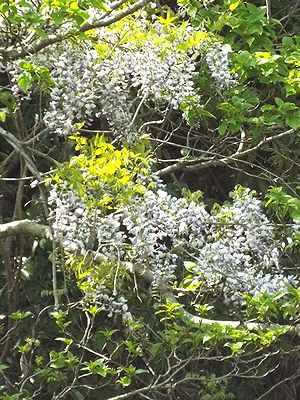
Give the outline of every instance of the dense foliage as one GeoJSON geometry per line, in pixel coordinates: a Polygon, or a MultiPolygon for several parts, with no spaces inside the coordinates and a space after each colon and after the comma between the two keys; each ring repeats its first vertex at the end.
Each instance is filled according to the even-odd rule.
{"type": "Polygon", "coordinates": [[[300,52],[299,1],[289,0],[283,5],[279,0],[255,1],[231,0],[126,1],[78,0],[3,0],[0,5],[0,243],[1,265],[0,281],[1,311],[0,399],[49,399],[182,399],[223,400],[298,399],[300,391],[299,374],[299,339],[300,145],[300,52]]]}

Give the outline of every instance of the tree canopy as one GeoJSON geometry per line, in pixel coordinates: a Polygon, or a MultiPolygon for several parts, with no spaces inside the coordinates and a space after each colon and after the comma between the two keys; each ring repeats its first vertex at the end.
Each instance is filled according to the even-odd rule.
{"type": "Polygon", "coordinates": [[[300,3],[296,0],[288,0],[283,4],[278,0],[179,0],[175,1],[119,0],[3,0],[0,5],[0,315],[0,398],[7,400],[47,399],[102,400],[140,399],[225,400],[299,399],[299,339],[300,145],[300,3]]]}

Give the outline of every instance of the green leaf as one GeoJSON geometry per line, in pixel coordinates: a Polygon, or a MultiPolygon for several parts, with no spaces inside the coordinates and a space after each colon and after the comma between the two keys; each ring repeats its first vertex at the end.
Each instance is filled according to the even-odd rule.
{"type": "Polygon", "coordinates": [[[28,311],[24,312],[20,311],[15,312],[10,314],[10,318],[11,318],[15,320],[22,320],[27,318],[33,315],[32,312],[28,311]]]}
{"type": "Polygon", "coordinates": [[[46,39],[48,38],[48,34],[42,29],[38,27],[34,28],[34,29],[38,36],[42,39],[46,39]]]}
{"type": "Polygon", "coordinates": [[[182,156],[187,157],[189,155],[190,151],[190,150],[186,148],[182,148],[180,151],[180,154],[181,152],[182,156]]]}
{"type": "Polygon", "coordinates": [[[62,353],[58,353],[55,351],[51,351],[50,354],[50,358],[51,362],[50,363],[50,367],[54,369],[59,369],[64,368],[67,364],[67,360],[66,356],[62,353]]]}
{"type": "Polygon", "coordinates": [[[32,4],[31,4],[25,0],[19,0],[19,4],[20,6],[28,8],[32,8],[32,4]]]}
{"type": "Polygon", "coordinates": [[[7,369],[10,367],[8,365],[1,363],[0,364],[0,372],[2,372],[2,371],[7,369]]]}
{"type": "Polygon", "coordinates": [[[284,102],[281,98],[275,97],[275,102],[278,106],[279,107],[285,104],[284,103],[284,102]]]}
{"type": "Polygon", "coordinates": [[[6,118],[6,113],[4,111],[0,111],[0,122],[5,122],[6,118]]]}
{"type": "Polygon", "coordinates": [[[218,128],[218,132],[222,135],[224,135],[226,132],[228,128],[228,123],[224,122],[223,123],[222,122],[218,128]]]}
{"type": "Polygon", "coordinates": [[[292,116],[286,118],[287,125],[294,129],[296,129],[300,128],[300,111],[298,111],[294,113],[293,112],[292,116]]]}
{"type": "Polygon", "coordinates": [[[94,317],[98,314],[101,309],[98,307],[94,305],[87,309],[87,313],[88,312],[94,317]]]}
{"type": "Polygon", "coordinates": [[[184,261],[184,266],[187,271],[192,272],[193,272],[196,266],[196,263],[194,262],[188,261],[184,261]]]}
{"type": "Polygon", "coordinates": [[[62,14],[58,14],[56,13],[52,15],[52,19],[55,25],[58,26],[62,24],[60,23],[62,23],[64,19],[64,15],[62,14]]]}
{"type": "Polygon", "coordinates": [[[286,36],[282,38],[282,46],[287,47],[292,47],[294,46],[294,42],[293,38],[286,36]]]}
{"type": "Polygon", "coordinates": [[[81,369],[84,370],[82,371],[86,370],[94,374],[101,375],[99,376],[106,377],[109,370],[109,369],[105,364],[105,363],[103,359],[97,359],[97,360],[89,362],[86,362],[83,364],[87,366],[81,369]]]}
{"type": "Polygon", "coordinates": [[[300,208],[295,210],[290,211],[290,214],[293,219],[300,219],[300,208]]]}
{"type": "Polygon", "coordinates": [[[117,382],[121,383],[122,386],[125,387],[129,386],[131,383],[131,378],[127,376],[125,377],[120,378],[117,382]]]}
{"type": "Polygon", "coordinates": [[[242,0],[239,0],[235,2],[230,4],[229,6],[229,10],[232,11],[234,11],[237,7],[238,9],[238,7],[242,2],[242,0]]]}
{"type": "Polygon", "coordinates": [[[19,87],[23,90],[23,92],[27,93],[28,90],[31,85],[33,79],[31,75],[28,71],[24,71],[18,78],[18,83],[19,87]]]}
{"type": "Polygon", "coordinates": [[[238,354],[242,352],[243,352],[242,348],[244,344],[244,342],[238,342],[234,343],[226,343],[225,346],[230,348],[231,349],[233,354],[238,354]]]}
{"type": "Polygon", "coordinates": [[[110,11],[110,9],[106,2],[105,2],[101,0],[91,0],[91,2],[94,7],[104,11],[110,11]]]}
{"type": "Polygon", "coordinates": [[[209,341],[215,336],[211,334],[205,334],[202,340],[203,344],[204,344],[209,341]]]}
{"type": "Polygon", "coordinates": [[[148,371],[144,369],[136,369],[134,373],[135,375],[140,374],[147,373],[148,371]]]}

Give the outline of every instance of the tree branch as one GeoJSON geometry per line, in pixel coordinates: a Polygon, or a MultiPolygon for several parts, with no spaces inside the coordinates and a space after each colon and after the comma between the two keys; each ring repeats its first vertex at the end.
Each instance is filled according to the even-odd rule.
{"type": "Polygon", "coordinates": [[[250,148],[242,151],[238,151],[231,155],[219,158],[213,158],[210,160],[202,162],[198,159],[192,160],[185,160],[172,165],[162,169],[156,172],[157,175],[161,177],[173,173],[181,171],[196,171],[210,167],[214,167],[229,164],[242,158],[260,149],[266,144],[271,142],[282,138],[289,135],[294,132],[294,129],[290,129],[284,132],[271,136],[267,137],[258,143],[257,145],[250,148]]]}
{"type": "MultiPolygon", "coordinates": [[[[32,159],[26,152],[24,148],[24,143],[20,142],[14,135],[0,127],[0,135],[4,137],[7,142],[22,156],[28,168],[31,172],[36,178],[39,183],[43,183],[42,177],[40,173],[37,169],[32,159]]],[[[59,305],[58,304],[57,278],[56,269],[56,256],[55,258],[56,250],[56,244],[54,238],[54,234],[53,230],[51,226],[48,227],[49,232],[49,236],[52,240],[53,251],[52,264],[52,273],[53,293],[55,306],[59,305]]],[[[39,189],[40,193],[43,203],[44,212],[46,217],[49,215],[47,205],[47,200],[46,195],[41,185],[39,185],[39,189]]],[[[30,224],[28,230],[29,233],[30,224]]],[[[35,236],[33,233],[31,236],[35,236]]],[[[18,220],[14,222],[19,222],[18,220]]]]}
{"type": "MultiPolygon", "coordinates": [[[[294,325],[296,326],[289,325],[269,324],[254,322],[246,322],[235,320],[216,320],[204,318],[191,314],[182,307],[181,307],[179,311],[189,321],[198,325],[210,325],[217,324],[234,328],[244,327],[250,330],[264,330],[272,327],[285,328],[287,334],[300,336],[300,325],[294,325]]],[[[31,220],[22,220],[0,225],[0,238],[19,235],[21,234],[35,237],[51,239],[51,232],[49,226],[43,225],[31,220]]],[[[129,262],[123,263],[128,270],[128,271],[136,274],[143,278],[146,282],[151,284],[155,279],[154,275],[151,271],[144,269],[142,271],[140,267],[129,262]]],[[[160,283],[158,289],[163,297],[173,303],[178,303],[177,299],[173,295],[171,286],[166,283],[160,283]]]]}
{"type": "Polygon", "coordinates": [[[92,24],[85,24],[78,29],[78,31],[71,30],[66,33],[50,35],[45,39],[40,40],[24,49],[20,50],[12,49],[3,50],[5,49],[0,49],[0,53],[2,53],[4,58],[10,60],[15,60],[24,57],[28,55],[36,54],[43,49],[49,46],[63,41],[70,38],[86,32],[90,30],[102,27],[106,27],[122,19],[127,16],[132,14],[143,7],[143,6],[149,2],[149,0],[139,0],[133,4],[115,15],[105,18],[92,24]]]}
{"type": "Polygon", "coordinates": [[[173,386],[169,383],[161,382],[163,383],[157,384],[151,384],[145,387],[140,388],[127,393],[123,394],[108,398],[107,400],[122,400],[138,395],[142,393],[148,392],[151,390],[167,388],[173,386]]]}
{"type": "Polygon", "coordinates": [[[5,238],[20,235],[37,237],[38,238],[44,238],[51,239],[51,235],[49,227],[36,222],[31,220],[25,219],[27,220],[21,220],[3,224],[0,224],[0,238],[5,238]]]}
{"type": "Polygon", "coordinates": [[[6,141],[23,157],[28,167],[28,168],[32,173],[38,180],[40,182],[42,182],[42,178],[34,163],[30,157],[29,157],[24,148],[22,142],[19,141],[14,135],[0,127],[0,135],[3,136],[6,141]]]}
{"type": "MultiPolygon", "coordinates": [[[[178,310],[186,319],[195,324],[200,325],[209,325],[218,324],[224,326],[229,326],[233,328],[240,328],[244,327],[250,330],[265,330],[272,327],[285,328],[287,334],[293,335],[300,336],[300,325],[294,325],[296,326],[289,325],[269,324],[254,322],[248,322],[229,320],[216,320],[204,318],[192,314],[185,310],[183,306],[178,310]]],[[[143,271],[137,266],[135,266],[130,263],[126,263],[126,266],[129,271],[133,272],[142,277],[149,283],[153,283],[155,279],[154,275],[151,271],[144,269],[143,271]]],[[[173,303],[178,303],[178,300],[174,297],[171,286],[166,283],[160,283],[158,287],[161,295],[166,299],[173,303]]]]}

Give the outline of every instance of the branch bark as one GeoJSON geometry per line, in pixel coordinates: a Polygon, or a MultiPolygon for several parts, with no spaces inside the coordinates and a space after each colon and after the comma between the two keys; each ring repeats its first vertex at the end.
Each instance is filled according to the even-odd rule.
{"type": "MultiPolygon", "coordinates": [[[[180,311],[183,316],[190,321],[198,325],[209,325],[218,324],[224,326],[230,326],[233,328],[244,327],[250,330],[264,330],[273,327],[285,328],[287,334],[300,336],[300,325],[294,325],[296,326],[289,325],[269,324],[254,322],[245,322],[237,320],[216,320],[204,318],[191,314],[182,307],[181,307],[180,311]]],[[[24,235],[51,239],[51,234],[50,227],[31,220],[22,220],[0,225],[0,238],[19,235],[24,235]]],[[[154,274],[150,271],[145,269],[141,270],[141,268],[128,262],[125,265],[129,272],[134,273],[145,279],[146,282],[151,284],[155,279],[154,274]]],[[[158,288],[163,297],[173,303],[178,303],[177,299],[173,295],[171,286],[166,283],[161,283],[158,288]]]]}
{"type": "Polygon", "coordinates": [[[219,158],[212,158],[211,160],[200,162],[199,159],[182,161],[162,169],[156,172],[158,176],[162,177],[173,173],[185,171],[196,171],[210,167],[215,167],[229,164],[233,162],[238,161],[248,155],[258,150],[268,143],[272,142],[294,133],[294,129],[290,129],[284,132],[271,136],[267,137],[262,140],[256,145],[252,147],[242,151],[238,151],[231,155],[219,158]]]}
{"type": "MultiPolygon", "coordinates": [[[[40,40],[24,49],[16,50],[18,49],[0,49],[0,53],[1,53],[4,59],[12,61],[29,55],[35,54],[45,48],[49,46],[63,41],[70,38],[86,32],[93,29],[110,26],[112,24],[135,12],[140,9],[150,1],[148,0],[139,0],[133,4],[115,15],[102,19],[92,24],[87,23],[80,27],[79,31],[70,30],[69,32],[62,34],[54,34],[50,35],[45,39],[40,40]]],[[[121,4],[126,2],[122,1],[121,4]]]]}
{"type": "MultiPolygon", "coordinates": [[[[209,325],[218,324],[224,326],[229,326],[233,328],[240,328],[244,327],[250,330],[266,330],[267,328],[276,327],[285,328],[287,333],[293,335],[300,336],[300,325],[294,325],[296,326],[289,325],[269,324],[254,322],[247,322],[236,320],[216,320],[204,318],[192,314],[186,310],[182,306],[179,311],[186,319],[192,322],[197,325],[209,325]]],[[[161,295],[172,303],[178,303],[178,301],[173,294],[171,286],[165,283],[161,283],[158,288],[161,295]]],[[[128,264],[128,269],[137,274],[143,277],[147,282],[151,284],[155,278],[152,272],[146,269],[141,271],[139,267],[133,266],[128,264]]]]}
{"type": "Polygon", "coordinates": [[[20,235],[37,237],[38,238],[44,238],[51,239],[51,235],[49,227],[36,222],[31,220],[25,219],[27,220],[20,220],[8,223],[2,224],[0,226],[0,238],[5,238],[20,235]]]}

